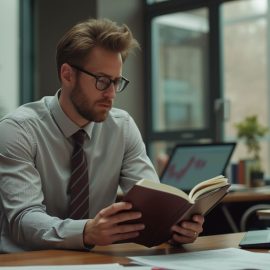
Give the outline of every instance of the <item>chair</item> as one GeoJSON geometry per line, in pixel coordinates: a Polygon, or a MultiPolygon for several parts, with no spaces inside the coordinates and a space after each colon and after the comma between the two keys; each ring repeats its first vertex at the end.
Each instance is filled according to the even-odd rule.
{"type": "Polygon", "coordinates": [[[270,209],[270,204],[258,204],[253,206],[252,206],[245,211],[241,218],[240,225],[240,229],[241,231],[256,230],[267,229],[265,228],[270,227],[270,213],[269,215],[269,219],[262,219],[258,214],[257,215],[258,211],[263,210],[270,209]]]}
{"type": "Polygon", "coordinates": [[[261,209],[256,212],[259,219],[264,220],[270,220],[270,209],[261,209]]]}

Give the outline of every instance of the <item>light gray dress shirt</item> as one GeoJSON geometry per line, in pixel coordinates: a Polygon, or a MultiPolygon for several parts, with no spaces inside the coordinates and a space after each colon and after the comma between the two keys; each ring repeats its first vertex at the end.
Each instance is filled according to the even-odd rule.
{"type": "MultiPolygon", "coordinates": [[[[67,191],[70,175],[70,161],[73,148],[70,136],[80,128],[66,116],[59,105],[58,93],[53,97],[45,97],[39,101],[23,105],[0,121],[0,252],[13,252],[37,249],[83,249],[83,230],[87,220],[74,220],[67,218],[69,199],[67,191]]],[[[93,218],[100,210],[115,202],[118,186],[125,192],[131,188],[140,178],[148,178],[159,182],[155,169],[146,154],[145,146],[140,133],[134,121],[128,113],[122,110],[113,108],[104,122],[98,123],[91,123],[83,128],[88,135],[83,146],[87,156],[89,170],[90,214],[89,218],[93,218]]]]}

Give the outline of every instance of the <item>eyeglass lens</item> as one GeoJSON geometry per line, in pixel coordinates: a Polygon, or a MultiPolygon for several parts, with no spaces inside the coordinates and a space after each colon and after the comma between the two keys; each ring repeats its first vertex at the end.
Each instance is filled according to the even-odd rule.
{"type": "Polygon", "coordinates": [[[124,89],[127,84],[127,82],[122,78],[120,78],[115,81],[111,81],[109,78],[105,77],[99,77],[97,78],[96,79],[96,85],[97,89],[101,90],[105,90],[109,87],[111,83],[114,83],[114,85],[116,92],[120,92],[124,89]]]}
{"type": "Polygon", "coordinates": [[[128,85],[129,81],[123,77],[117,78],[119,79],[112,80],[109,78],[105,76],[100,76],[90,73],[92,72],[87,71],[82,68],[75,65],[70,64],[70,66],[86,74],[95,78],[96,80],[96,87],[97,89],[102,91],[105,90],[110,87],[111,83],[113,83],[115,88],[115,89],[116,92],[120,92],[124,90],[127,85],[128,85]]]}

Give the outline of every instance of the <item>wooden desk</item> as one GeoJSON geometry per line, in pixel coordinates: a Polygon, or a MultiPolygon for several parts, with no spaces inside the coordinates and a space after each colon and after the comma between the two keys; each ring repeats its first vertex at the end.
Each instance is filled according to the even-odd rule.
{"type": "MultiPolygon", "coordinates": [[[[117,244],[104,247],[97,247],[90,252],[78,251],[54,250],[49,250],[7,254],[0,255],[0,265],[3,266],[30,265],[61,265],[84,264],[115,263],[119,263],[123,265],[127,265],[131,262],[126,256],[135,256],[169,254],[181,252],[201,251],[204,250],[225,248],[232,247],[238,247],[239,241],[243,238],[243,233],[233,233],[235,234],[230,234],[207,236],[203,236],[198,238],[195,243],[183,245],[181,248],[175,248],[165,244],[152,248],[148,248],[134,244],[117,244]]],[[[268,250],[253,250],[251,251],[264,252],[268,252],[268,250]]]]}
{"type": "Polygon", "coordinates": [[[226,203],[243,202],[268,202],[266,201],[270,202],[270,190],[266,192],[260,192],[249,190],[247,191],[239,191],[231,192],[225,196],[222,202],[226,203]]]}

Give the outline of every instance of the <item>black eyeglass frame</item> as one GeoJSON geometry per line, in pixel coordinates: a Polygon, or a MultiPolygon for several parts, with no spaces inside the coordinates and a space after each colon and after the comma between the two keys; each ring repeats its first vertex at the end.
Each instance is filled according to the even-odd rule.
{"type": "Polygon", "coordinates": [[[115,87],[115,91],[118,93],[123,91],[129,83],[129,80],[122,76],[113,80],[106,76],[102,75],[97,75],[90,72],[76,65],[70,64],[69,64],[71,67],[76,69],[81,72],[93,77],[96,79],[95,86],[97,90],[102,91],[106,91],[110,86],[113,83],[115,87]],[[98,87],[98,83],[100,79],[101,78],[106,78],[110,83],[104,88],[102,88],[98,87]],[[117,85],[122,86],[120,89],[117,86],[117,85]]]}

